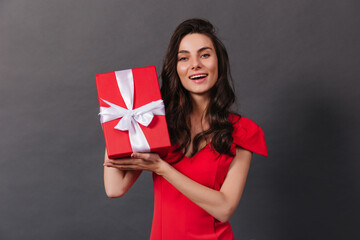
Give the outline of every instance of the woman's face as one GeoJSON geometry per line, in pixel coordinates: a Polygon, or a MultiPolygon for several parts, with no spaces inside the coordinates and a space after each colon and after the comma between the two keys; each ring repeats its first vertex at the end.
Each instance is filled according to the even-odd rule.
{"type": "Polygon", "coordinates": [[[218,78],[218,61],[216,51],[210,38],[203,34],[193,33],[185,36],[181,41],[179,46],[177,66],[177,72],[183,87],[193,95],[201,95],[208,94],[210,89],[214,86],[218,78]]]}

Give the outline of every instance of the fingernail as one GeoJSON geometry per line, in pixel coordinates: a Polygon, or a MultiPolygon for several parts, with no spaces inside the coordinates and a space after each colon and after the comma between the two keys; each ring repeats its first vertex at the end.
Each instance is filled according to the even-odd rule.
{"type": "Polygon", "coordinates": [[[131,158],[134,158],[135,156],[135,154],[133,152],[131,155],[131,158]]]}

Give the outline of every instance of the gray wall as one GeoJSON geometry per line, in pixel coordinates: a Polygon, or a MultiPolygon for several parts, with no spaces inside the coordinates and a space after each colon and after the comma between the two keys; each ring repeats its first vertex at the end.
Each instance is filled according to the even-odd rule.
{"type": "Polygon", "coordinates": [[[359,79],[360,73],[360,61],[359,2],[355,0],[328,1],[311,0],[175,1],[159,0],[155,1],[33,0],[2,0],[0,4],[0,184],[0,239],[149,239],[153,207],[153,195],[151,174],[146,172],[122,199],[107,199],[103,187],[103,160],[104,142],[98,116],[98,106],[94,75],[98,73],[151,65],[156,65],[160,74],[162,60],[172,31],[181,21],[191,17],[204,17],[214,23],[229,52],[238,101],[236,109],[259,124],[265,132],[269,151],[269,158],[254,155],[245,191],[239,206],[231,221],[236,239],[249,240],[330,239],[358,239],[360,222],[359,132],[360,114],[357,105],[360,99],[359,79]]]}

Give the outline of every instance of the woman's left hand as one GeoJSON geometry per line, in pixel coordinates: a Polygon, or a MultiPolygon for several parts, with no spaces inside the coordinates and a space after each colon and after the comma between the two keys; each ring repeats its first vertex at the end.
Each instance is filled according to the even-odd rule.
{"type": "Polygon", "coordinates": [[[104,166],[110,167],[117,168],[121,170],[143,170],[155,172],[156,174],[160,175],[161,170],[163,165],[167,163],[166,162],[160,158],[158,154],[154,153],[132,153],[131,155],[131,159],[128,158],[124,159],[109,159],[104,162],[104,166]]]}

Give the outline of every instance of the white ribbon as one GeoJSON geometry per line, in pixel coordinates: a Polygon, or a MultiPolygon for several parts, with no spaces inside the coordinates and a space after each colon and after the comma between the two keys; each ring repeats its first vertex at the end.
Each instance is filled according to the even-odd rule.
{"type": "Polygon", "coordinates": [[[132,149],[135,152],[150,152],[150,147],[144,134],[139,125],[139,123],[147,127],[151,122],[155,114],[156,115],[165,115],[165,109],[163,101],[161,100],[154,101],[133,110],[134,84],[133,76],[130,68],[129,70],[117,71],[115,73],[118,86],[127,108],[126,109],[103,99],[100,99],[111,107],[100,107],[100,121],[103,123],[121,118],[118,123],[114,128],[123,131],[129,131],[129,137],[132,149]]]}

